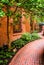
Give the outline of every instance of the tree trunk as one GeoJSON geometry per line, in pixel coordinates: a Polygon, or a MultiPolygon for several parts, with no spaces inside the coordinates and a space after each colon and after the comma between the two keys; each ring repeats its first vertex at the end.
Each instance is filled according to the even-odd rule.
{"type": "Polygon", "coordinates": [[[32,15],[30,15],[30,20],[31,32],[33,32],[33,26],[32,15]]]}
{"type": "Polygon", "coordinates": [[[10,47],[10,43],[9,32],[9,17],[7,15],[7,42],[9,47],[10,47]]]}
{"type": "MultiPolygon", "coordinates": [[[[11,47],[10,42],[9,31],[9,16],[7,15],[7,42],[9,49],[11,47]]],[[[7,12],[8,14],[9,8],[9,6],[5,6],[7,7],[7,12]]]]}

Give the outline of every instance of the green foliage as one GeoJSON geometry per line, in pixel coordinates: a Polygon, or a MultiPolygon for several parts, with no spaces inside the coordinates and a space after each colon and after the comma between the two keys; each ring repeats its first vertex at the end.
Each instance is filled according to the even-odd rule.
{"type": "Polygon", "coordinates": [[[7,65],[8,61],[6,58],[3,62],[4,65],[7,65]]]}
{"type": "Polygon", "coordinates": [[[4,4],[4,5],[13,6],[15,1],[16,0],[1,0],[0,2],[4,4]]]}
{"type": "Polygon", "coordinates": [[[5,14],[5,12],[0,9],[0,17],[3,17],[5,14]]]}
{"type": "Polygon", "coordinates": [[[40,17],[40,18],[43,17],[44,20],[44,17],[43,16],[44,16],[44,0],[18,0],[22,4],[20,6],[23,7],[26,11],[29,12],[30,14],[33,14],[35,16],[36,14],[38,18],[40,17]],[[24,4],[25,3],[25,4],[24,4]],[[41,16],[41,17],[40,16],[41,16]]]}
{"type": "Polygon", "coordinates": [[[19,22],[22,16],[20,12],[21,11],[16,11],[16,13],[15,13],[13,18],[14,20],[13,25],[20,24],[20,22],[19,22]]]}
{"type": "Polygon", "coordinates": [[[0,60],[0,64],[4,63],[3,62],[3,60],[0,60]]]}
{"type": "MultiPolygon", "coordinates": [[[[35,16],[36,14],[39,19],[40,19],[41,17],[44,22],[43,18],[44,20],[44,0],[0,0],[0,8],[3,6],[11,7],[14,6],[18,8],[18,7],[23,8],[24,8],[24,10],[30,14],[33,14],[35,16]],[[24,3],[25,3],[25,4],[24,5],[24,3]]],[[[8,16],[12,14],[8,13],[8,16]]],[[[7,9],[9,10],[11,9],[7,9]]],[[[10,11],[8,11],[8,12],[9,12],[10,11]]],[[[7,14],[6,13],[6,15],[7,15],[7,14]]]]}
{"type": "Polygon", "coordinates": [[[4,6],[3,3],[0,2],[0,8],[2,8],[4,6]]]}
{"type": "Polygon", "coordinates": [[[15,48],[19,49],[23,46],[25,45],[25,41],[21,40],[23,39],[19,39],[17,40],[12,42],[11,45],[14,49],[15,48]]]}
{"type": "Polygon", "coordinates": [[[21,13],[17,11],[15,14],[15,16],[16,18],[21,17],[21,13]]]}
{"type": "Polygon", "coordinates": [[[20,6],[21,4],[22,3],[17,3],[16,6],[20,6]]]}
{"type": "Polygon", "coordinates": [[[21,38],[16,40],[11,43],[11,47],[14,48],[16,48],[18,50],[28,43],[37,39],[40,39],[40,36],[36,33],[35,32],[31,34],[30,33],[26,33],[22,34],[21,38]]]}
{"type": "Polygon", "coordinates": [[[27,18],[31,15],[29,13],[26,13],[22,15],[25,16],[27,18]]]}
{"type": "Polygon", "coordinates": [[[1,49],[0,47],[0,65],[2,64],[3,65],[7,65],[8,63],[9,61],[10,63],[10,59],[14,56],[12,55],[15,55],[15,52],[11,51],[8,51],[10,50],[6,47],[2,47],[1,49]]]}
{"type": "Polygon", "coordinates": [[[9,2],[9,0],[2,0],[0,1],[4,4],[8,4],[9,2]]]}
{"type": "Polygon", "coordinates": [[[8,11],[6,14],[8,17],[12,15],[13,12],[9,10],[8,11]]]}
{"type": "Polygon", "coordinates": [[[35,33],[32,33],[32,38],[30,39],[35,40],[40,39],[40,37],[37,33],[33,32],[35,33]]]}
{"type": "Polygon", "coordinates": [[[15,2],[15,0],[0,0],[0,9],[1,9],[0,13],[0,17],[3,17],[4,15],[9,16],[13,15],[12,14],[11,10],[8,8],[14,6],[15,2]],[[5,5],[6,7],[6,11],[5,13],[2,9],[5,5]]]}
{"type": "Polygon", "coordinates": [[[24,33],[23,35],[22,33],[21,39],[28,41],[31,40],[31,34],[29,33],[24,33]]]}
{"type": "Polygon", "coordinates": [[[34,31],[32,34],[28,33],[24,33],[21,37],[21,39],[26,40],[24,41],[30,42],[34,40],[41,38],[40,37],[37,32],[38,31],[34,31]]]}

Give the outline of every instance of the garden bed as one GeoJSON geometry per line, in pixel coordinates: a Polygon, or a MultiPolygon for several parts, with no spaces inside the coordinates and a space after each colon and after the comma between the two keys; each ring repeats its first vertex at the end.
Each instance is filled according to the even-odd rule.
{"type": "Polygon", "coordinates": [[[28,43],[35,40],[40,39],[40,38],[37,33],[31,33],[33,34],[28,33],[24,33],[21,37],[21,38],[16,40],[11,43],[11,50],[9,50],[7,46],[3,46],[3,48],[0,48],[0,65],[8,65],[11,60],[17,52],[17,51],[27,44],[28,43]]]}

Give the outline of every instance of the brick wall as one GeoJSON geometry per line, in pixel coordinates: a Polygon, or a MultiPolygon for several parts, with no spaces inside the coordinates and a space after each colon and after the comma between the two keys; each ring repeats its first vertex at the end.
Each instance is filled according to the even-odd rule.
{"type": "MultiPolygon", "coordinates": [[[[21,37],[22,33],[26,32],[30,32],[30,27],[31,29],[29,21],[30,21],[29,17],[27,20],[23,15],[22,17],[21,24],[22,31],[18,33],[13,33],[13,25],[10,25],[9,28],[9,34],[10,42],[14,40],[16,40],[16,39],[21,37]]],[[[1,23],[0,28],[0,46],[4,46],[2,45],[7,44],[7,20],[6,16],[2,18],[0,18],[0,25],[1,23]]],[[[9,24],[10,24],[14,21],[13,20],[11,17],[9,20],[9,24]]],[[[22,11],[22,16],[24,13],[26,12],[22,11]]],[[[14,8],[11,8],[11,11],[13,9],[14,11],[14,8]]]]}
{"type": "Polygon", "coordinates": [[[4,17],[0,19],[0,25],[1,23],[0,30],[0,44],[1,46],[7,43],[7,22],[6,17],[4,17]]]}

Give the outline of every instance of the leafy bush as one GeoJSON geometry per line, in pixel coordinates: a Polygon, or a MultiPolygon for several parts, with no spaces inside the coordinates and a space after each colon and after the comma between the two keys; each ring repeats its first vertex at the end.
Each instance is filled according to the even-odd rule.
{"type": "Polygon", "coordinates": [[[4,63],[3,62],[3,60],[0,60],[0,64],[4,63]]]}
{"type": "Polygon", "coordinates": [[[40,37],[37,33],[33,33],[31,34],[32,36],[32,41],[40,38],[40,37]]]}
{"type": "Polygon", "coordinates": [[[9,65],[7,64],[11,61],[10,60],[13,56],[14,54],[15,56],[15,52],[9,50],[7,46],[2,46],[4,47],[0,48],[0,65],[9,65]]]}
{"type": "Polygon", "coordinates": [[[31,41],[31,34],[29,33],[26,33],[22,34],[21,38],[16,40],[11,43],[12,48],[20,49],[22,47],[26,44],[31,41]]]}
{"type": "Polygon", "coordinates": [[[19,49],[29,42],[33,41],[40,38],[37,33],[31,33],[33,34],[27,33],[23,33],[25,34],[22,34],[21,38],[16,40],[11,43],[12,48],[16,48],[18,50],[19,49]]]}
{"type": "Polygon", "coordinates": [[[23,35],[22,33],[21,39],[26,41],[28,41],[26,42],[31,41],[31,34],[29,33],[24,33],[23,35]]]}
{"type": "Polygon", "coordinates": [[[19,49],[23,46],[25,45],[25,41],[24,41],[21,39],[17,39],[17,40],[12,42],[11,46],[13,47],[11,48],[15,48],[19,49]]]}

